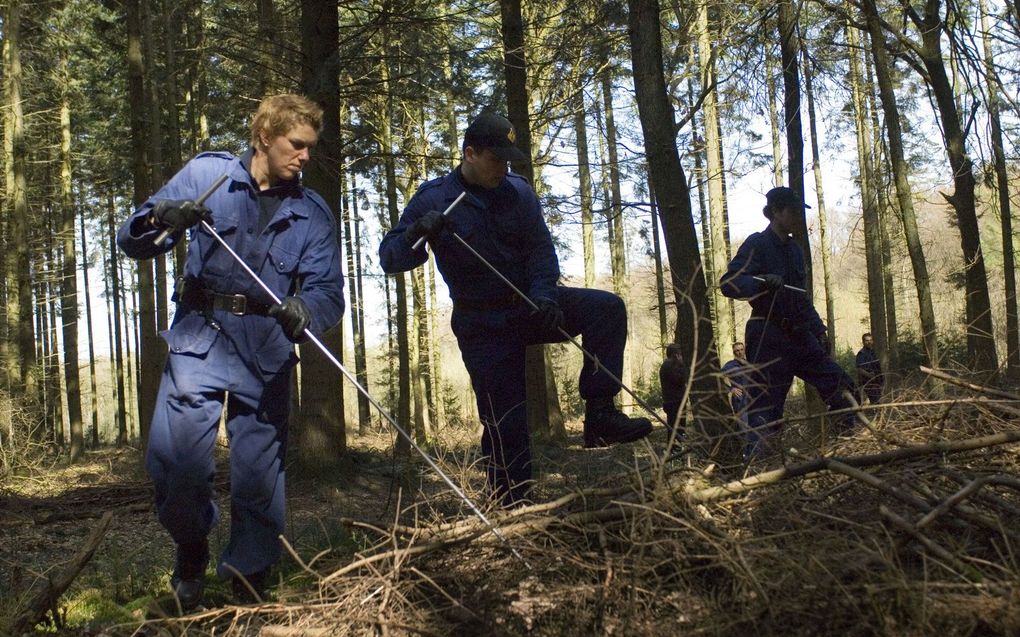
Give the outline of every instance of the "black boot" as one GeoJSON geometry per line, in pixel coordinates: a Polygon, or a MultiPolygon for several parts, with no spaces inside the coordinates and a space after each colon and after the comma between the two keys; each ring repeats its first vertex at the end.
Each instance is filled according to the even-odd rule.
{"type": "Polygon", "coordinates": [[[232,588],[235,600],[241,604],[249,604],[262,603],[265,599],[269,570],[265,569],[254,573],[242,576],[234,576],[232,579],[232,588]]]}
{"type": "Polygon", "coordinates": [[[589,403],[586,411],[584,423],[584,448],[606,447],[614,444],[630,442],[643,438],[651,433],[652,427],[649,418],[639,417],[629,417],[623,413],[611,402],[589,403]]]}
{"type": "Polygon", "coordinates": [[[176,565],[171,581],[171,587],[183,611],[189,611],[195,608],[201,603],[205,584],[204,576],[209,557],[209,549],[207,540],[193,543],[178,544],[176,551],[176,565]]]}

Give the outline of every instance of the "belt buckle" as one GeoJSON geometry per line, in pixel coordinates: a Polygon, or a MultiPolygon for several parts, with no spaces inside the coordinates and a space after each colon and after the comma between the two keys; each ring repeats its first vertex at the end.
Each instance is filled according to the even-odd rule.
{"type": "Polygon", "coordinates": [[[247,297],[242,294],[235,294],[230,296],[231,301],[230,304],[230,312],[235,315],[242,316],[246,314],[246,305],[247,297]]]}

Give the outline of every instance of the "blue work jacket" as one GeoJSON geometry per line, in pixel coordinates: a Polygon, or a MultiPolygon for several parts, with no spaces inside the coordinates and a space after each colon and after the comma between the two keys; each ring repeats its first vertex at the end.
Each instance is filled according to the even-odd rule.
{"type": "Polygon", "coordinates": [[[727,297],[748,300],[752,308],[752,316],[766,318],[778,322],[784,319],[791,330],[805,330],[814,335],[825,334],[826,329],[811,301],[809,294],[785,288],[772,291],[764,290],[762,283],[752,277],[773,273],[782,276],[785,284],[806,290],[806,271],[804,259],[801,249],[791,237],[781,238],[768,227],[763,231],[750,235],[738,250],[720,281],[722,293],[727,297]]]}
{"type": "MultiPolygon", "coordinates": [[[[340,321],[344,307],[342,266],[334,219],[329,207],[316,193],[295,183],[261,234],[257,228],[260,210],[256,183],[239,158],[224,152],[200,153],[129,217],[118,232],[118,244],[129,257],[142,260],[172,250],[182,233],[170,234],[160,246],[153,243],[160,231],[149,226],[146,218],[158,200],[196,199],[223,173],[230,177],[204,203],[212,212],[215,230],[279,298],[296,293],[297,287],[312,316],[310,330],[319,335],[340,321]]],[[[198,280],[205,289],[224,294],[243,294],[268,305],[273,301],[266,292],[208,232],[199,225],[190,228],[184,277],[198,280]]],[[[263,367],[281,365],[294,349],[273,318],[256,315],[232,317],[224,310],[216,311],[232,324],[221,326],[225,330],[239,327],[250,332],[242,341],[259,350],[257,355],[263,367]]],[[[181,303],[170,330],[163,333],[173,353],[204,354],[220,331],[195,309],[181,303]]]]}
{"type": "Polygon", "coordinates": [[[556,299],[555,290],[560,271],[550,232],[545,222],[537,196],[524,178],[511,172],[495,189],[488,190],[467,186],[458,168],[444,176],[424,183],[408,203],[396,226],[385,235],[379,248],[380,264],[386,273],[395,273],[410,270],[428,260],[425,244],[415,250],[404,234],[415,221],[430,210],[444,211],[465,189],[469,193],[446,218],[446,225],[437,238],[429,242],[435,254],[437,265],[448,287],[456,309],[459,301],[479,308],[489,302],[496,306],[515,295],[510,288],[452,235],[453,231],[531,299],[541,297],[556,299]]]}

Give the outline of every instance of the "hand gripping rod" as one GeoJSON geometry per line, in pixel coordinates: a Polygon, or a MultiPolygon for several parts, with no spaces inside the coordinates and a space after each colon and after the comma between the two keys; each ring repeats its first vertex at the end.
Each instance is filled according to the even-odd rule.
{"type": "MultiPolygon", "coordinates": [[[[397,422],[385,409],[357,380],[338,360],[322,342],[309,330],[305,328],[304,333],[337,368],[370,402],[381,415],[408,441],[410,445],[469,508],[474,514],[509,550],[512,554],[530,569],[530,565],[516,549],[511,545],[506,537],[436,463],[397,422]]],[[[274,303],[280,303],[280,299],[222,238],[210,224],[202,219],[201,225],[236,261],[249,276],[267,293],[274,303]]]]}
{"type": "MultiPolygon", "coordinates": [[[[788,289],[806,294],[806,289],[798,287],[786,284],[784,284],[783,287],[788,289]]],[[[756,276],[752,276],[752,279],[761,282],[765,281],[764,277],[758,276],[754,275],[756,276]]]]}
{"type": "MultiPolygon", "coordinates": [[[[589,352],[573,337],[560,326],[559,332],[571,343],[581,351],[583,355],[614,382],[618,384],[643,408],[664,426],[668,426],[664,419],[651,407],[628,387],[599,361],[597,357],[589,352]]],[[[539,311],[538,306],[525,294],[496,268],[472,247],[456,232],[451,232],[452,236],[496,275],[501,280],[507,285],[534,310],[539,311]]],[[[461,194],[447,210],[444,215],[465,195],[466,191],[461,194]]]]}
{"type": "MultiPolygon", "coordinates": [[[[194,202],[196,206],[201,206],[228,178],[228,174],[223,174],[194,202]]],[[[164,228],[157,236],[154,240],[153,243],[158,246],[162,245],[171,232],[171,228],[164,228]]]]}
{"type": "MultiPolygon", "coordinates": [[[[448,215],[460,202],[467,194],[467,191],[464,191],[443,211],[442,216],[444,217],[448,215]]],[[[412,248],[416,250],[422,245],[426,238],[423,234],[413,245],[412,248]]]]}

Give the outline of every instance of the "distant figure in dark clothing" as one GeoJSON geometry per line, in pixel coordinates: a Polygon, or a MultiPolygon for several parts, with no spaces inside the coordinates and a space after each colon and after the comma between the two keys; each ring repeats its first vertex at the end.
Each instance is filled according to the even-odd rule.
{"type": "Polygon", "coordinates": [[[874,349],[874,340],[871,333],[865,333],[862,337],[863,348],[856,354],[856,364],[859,386],[863,395],[867,397],[868,401],[873,404],[881,403],[881,396],[884,378],[879,358],[874,349]]]}
{"type": "Polygon", "coordinates": [[[679,416],[680,411],[686,391],[688,376],[688,371],[684,363],[681,346],[676,343],[671,343],[666,348],[666,357],[660,367],[659,372],[663,405],[666,415],[667,425],[671,431],[676,430],[680,436],[686,424],[685,418],[679,416]]]}
{"type": "Polygon", "coordinates": [[[728,393],[730,403],[734,413],[740,420],[745,429],[748,423],[749,388],[752,383],[749,365],[745,357],[745,345],[737,341],[732,348],[734,358],[723,365],[721,371],[729,388],[728,393]]]}

